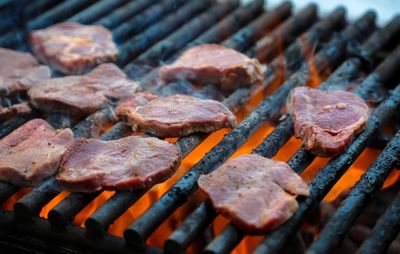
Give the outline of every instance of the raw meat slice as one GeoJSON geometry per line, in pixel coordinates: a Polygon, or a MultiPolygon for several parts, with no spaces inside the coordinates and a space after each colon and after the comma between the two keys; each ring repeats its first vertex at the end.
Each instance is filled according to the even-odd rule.
{"type": "Polygon", "coordinates": [[[40,65],[33,56],[29,53],[20,52],[3,48],[0,48],[0,95],[7,96],[11,94],[20,92],[24,93],[31,87],[38,83],[51,77],[51,72],[49,68],[44,65],[40,65]]]}
{"type": "Polygon", "coordinates": [[[161,78],[166,81],[170,81],[178,79],[188,79],[206,85],[210,83],[219,85],[223,90],[233,90],[242,85],[250,85],[262,82],[265,69],[256,59],[250,59],[245,55],[232,49],[216,44],[204,44],[186,50],[175,62],[170,65],[166,65],[161,68],[160,73],[161,78]]]}
{"type": "Polygon", "coordinates": [[[122,116],[126,116],[130,110],[132,110],[139,106],[142,106],[157,98],[158,97],[148,92],[138,92],[131,97],[124,100],[119,103],[116,108],[116,114],[122,116]]]}
{"type": "Polygon", "coordinates": [[[62,157],[68,146],[73,140],[73,134],[70,129],[54,130],[48,123],[41,119],[35,119],[26,123],[11,133],[0,141],[0,180],[6,181],[21,187],[28,186],[34,186],[43,180],[57,173],[62,157]]]}
{"type": "Polygon", "coordinates": [[[63,73],[68,74],[82,74],[86,69],[101,63],[113,61],[117,59],[118,53],[118,49],[112,39],[112,33],[107,29],[100,25],[84,25],[77,23],[67,22],[54,25],[45,29],[37,30],[30,33],[29,39],[34,53],[41,61],[49,64],[63,73]]]}
{"type": "Polygon", "coordinates": [[[325,91],[304,87],[297,87],[291,94],[286,105],[288,112],[293,115],[294,121],[294,128],[296,137],[301,138],[306,149],[319,156],[326,157],[331,157],[336,156],[343,152],[351,142],[356,134],[362,131],[369,117],[370,109],[363,99],[352,93],[344,91],[325,91]]]}
{"type": "Polygon", "coordinates": [[[178,166],[180,161],[180,153],[176,146],[166,141],[151,137],[147,138],[136,136],[131,136],[122,139],[110,141],[103,141],[96,139],[86,139],[80,138],[75,140],[74,144],[69,148],[63,159],[60,172],[56,179],[68,190],[75,192],[92,192],[104,189],[109,190],[130,190],[148,187],[166,180],[174,173],[178,166]]]}
{"type": "Polygon", "coordinates": [[[200,189],[207,194],[216,210],[224,216],[232,220],[233,223],[249,234],[263,234],[272,229],[277,227],[289,219],[298,208],[298,204],[296,200],[296,195],[309,195],[309,188],[297,174],[285,163],[268,159],[259,155],[252,154],[250,155],[244,155],[228,161],[211,173],[207,175],[201,175],[198,181],[200,189]]]}
{"type": "Polygon", "coordinates": [[[209,133],[225,127],[234,127],[236,122],[236,116],[220,102],[212,100],[200,99],[195,97],[183,95],[175,95],[152,100],[144,106],[134,107],[130,110],[124,111],[132,126],[133,130],[141,130],[160,137],[178,137],[188,135],[197,132],[202,132],[209,133]]]}
{"type": "Polygon", "coordinates": [[[139,86],[136,82],[129,80],[123,72],[114,64],[102,64],[87,74],[82,76],[68,76],[60,78],[54,78],[37,85],[27,92],[30,97],[34,106],[46,112],[63,112],[71,115],[90,114],[108,105],[110,98],[121,99],[126,98],[131,96],[139,90],[139,86]]]}

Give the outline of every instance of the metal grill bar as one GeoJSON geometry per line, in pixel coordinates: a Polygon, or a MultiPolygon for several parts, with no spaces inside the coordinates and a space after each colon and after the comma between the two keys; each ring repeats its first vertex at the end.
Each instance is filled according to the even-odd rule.
{"type": "Polygon", "coordinates": [[[38,17],[32,20],[27,23],[27,30],[30,31],[43,28],[65,19],[69,17],[70,15],[79,11],[96,2],[92,0],[69,0],[60,4],[46,12],[42,14],[38,17]]]}
{"type": "MultiPolygon", "coordinates": [[[[186,46],[183,50],[190,48],[194,46],[206,43],[222,41],[226,39],[228,40],[235,37],[234,36],[228,37],[233,34],[243,26],[251,21],[260,14],[263,9],[263,1],[253,1],[251,4],[244,6],[225,18],[221,21],[215,26],[205,32],[200,36],[186,46]]],[[[266,16],[270,18],[266,24],[270,24],[269,26],[265,27],[266,31],[269,31],[277,25],[280,21],[280,20],[284,19],[290,15],[291,5],[288,3],[284,3],[273,10],[269,12],[261,14],[262,16],[266,16]]],[[[237,43],[243,45],[243,39],[237,43]]],[[[252,26],[249,25],[242,29],[250,28],[252,26]]],[[[259,19],[260,18],[256,18],[254,22],[259,19]]],[[[253,29],[256,31],[258,29],[253,29]]]]}
{"type": "Polygon", "coordinates": [[[29,3],[24,6],[23,15],[22,19],[26,20],[30,20],[37,16],[41,13],[45,12],[50,9],[54,7],[55,5],[60,4],[64,1],[63,0],[57,1],[40,0],[36,0],[34,1],[24,1],[29,3]]]}
{"type": "Polygon", "coordinates": [[[126,3],[129,0],[121,0],[117,1],[111,0],[101,0],[75,15],[66,20],[72,22],[76,22],[84,24],[88,24],[93,22],[99,18],[100,18],[106,14],[111,10],[116,8],[126,3]]]}
{"type": "Polygon", "coordinates": [[[212,207],[211,202],[205,202],[199,206],[191,215],[187,217],[185,221],[180,225],[179,230],[174,231],[174,232],[165,243],[165,251],[168,253],[185,253],[186,248],[200,233],[204,231],[207,226],[212,222],[217,215],[216,211],[212,207]]]}
{"type": "Polygon", "coordinates": [[[48,219],[50,223],[53,228],[60,231],[65,230],[66,226],[71,223],[75,215],[79,212],[88,204],[97,197],[101,193],[98,192],[94,193],[71,193],[51,210],[48,214],[48,219]]]}
{"type": "Polygon", "coordinates": [[[116,122],[117,118],[113,110],[113,106],[111,104],[110,106],[103,109],[94,113],[78,123],[72,129],[73,132],[75,137],[92,138],[96,138],[102,133],[93,133],[93,130],[101,129],[101,125],[105,123],[112,123],[116,122]]]}
{"type": "MultiPolygon", "coordinates": [[[[329,250],[336,246],[344,237],[356,219],[361,213],[371,199],[373,194],[381,189],[385,180],[397,162],[400,157],[400,131],[382,152],[373,164],[366,172],[355,186],[350,192],[349,195],[324,227],[316,241],[314,241],[307,252],[310,253],[329,253],[329,250]]],[[[380,253],[384,253],[385,249],[381,249],[380,253]]],[[[385,247],[389,247],[387,243],[385,247]]],[[[379,242],[381,240],[375,239],[379,242]]]]}
{"type": "Polygon", "coordinates": [[[178,27],[185,23],[197,13],[204,11],[208,7],[209,7],[212,1],[210,0],[204,1],[194,1],[184,5],[182,8],[178,9],[176,13],[168,16],[149,28],[138,35],[132,38],[127,41],[122,45],[118,61],[118,65],[122,66],[127,63],[131,59],[136,57],[152,45],[169,34],[178,27]]]}
{"type": "Polygon", "coordinates": [[[94,22],[100,24],[110,29],[112,29],[116,27],[120,24],[125,21],[130,17],[131,17],[135,15],[139,12],[144,10],[155,3],[158,0],[137,0],[135,1],[129,1],[128,3],[117,9],[108,15],[100,19],[96,22],[94,22]]]}
{"type": "MultiPolygon", "coordinates": [[[[395,199],[390,206],[383,215],[378,221],[372,232],[371,236],[365,241],[357,252],[357,254],[375,254],[384,253],[390,245],[390,244],[396,237],[400,231],[400,194],[398,194],[395,199]]],[[[399,150],[398,146],[400,141],[398,132],[394,140],[395,145],[397,141],[397,151],[398,157],[400,156],[398,150],[399,150]]]]}
{"type": "Polygon", "coordinates": [[[393,92],[393,94],[378,107],[371,116],[364,130],[353,142],[346,150],[343,154],[330,160],[328,164],[322,168],[311,183],[311,187],[310,196],[306,197],[299,205],[298,209],[292,217],[283,225],[268,235],[262,243],[258,247],[254,253],[278,253],[284,247],[284,243],[290,238],[299,227],[305,216],[312,208],[316,204],[324,197],[346,170],[362,152],[366,147],[368,142],[379,128],[380,129],[396,110],[396,109],[400,104],[400,85],[393,92]]]}
{"type": "MultiPolygon", "coordinates": [[[[226,47],[233,48],[239,51],[243,52],[252,44],[258,39],[268,33],[273,29],[281,22],[285,20],[291,13],[292,5],[288,2],[286,2],[269,12],[263,14],[258,18],[252,22],[246,27],[242,29],[237,33],[230,38],[225,41],[224,44],[226,47]]],[[[202,38],[198,38],[200,43],[200,39],[205,42],[210,43],[202,38]]]]}
{"type": "Polygon", "coordinates": [[[12,195],[17,192],[19,188],[16,186],[6,182],[1,181],[0,184],[0,204],[1,204],[6,200],[12,195]]]}
{"type": "Polygon", "coordinates": [[[155,23],[163,16],[177,9],[179,5],[183,4],[186,1],[182,0],[163,0],[163,1],[148,8],[141,14],[137,15],[131,19],[123,23],[117,28],[113,34],[115,42],[121,42],[138,33],[142,31],[147,27],[155,23]]]}
{"type": "MultiPolygon", "coordinates": [[[[197,189],[197,180],[200,174],[210,172],[231,156],[247,139],[251,135],[260,127],[262,123],[268,119],[272,111],[280,108],[291,89],[297,86],[304,85],[308,80],[308,66],[304,65],[299,72],[293,75],[272,95],[265,100],[244,120],[234,129],[219,143],[199,162],[192,167],[186,175],[182,178],[171,188],[125,231],[124,235],[128,243],[135,248],[142,249],[147,238],[167,217],[185,201],[187,197],[197,189]]],[[[341,34],[340,38],[336,38],[317,55],[316,60],[317,71],[321,72],[327,70],[328,64],[331,68],[337,66],[343,56],[344,51],[347,41],[355,39],[364,36],[373,30],[375,15],[372,13],[368,13],[341,34]]]]}
{"type": "MultiPolygon", "coordinates": [[[[84,229],[77,226],[71,226],[62,232],[56,232],[51,228],[50,224],[47,220],[40,218],[33,218],[31,223],[15,223],[15,218],[13,212],[7,211],[0,211],[0,228],[5,229],[9,232],[14,232],[18,233],[22,232],[27,235],[30,235],[36,238],[45,239],[52,243],[69,244],[73,246],[80,246],[86,249],[94,250],[100,252],[124,254],[132,253],[129,249],[127,249],[122,238],[108,234],[102,241],[94,241],[86,236],[84,229]]],[[[142,254],[161,254],[162,252],[158,248],[148,247],[142,254]]]]}
{"type": "Polygon", "coordinates": [[[271,34],[265,37],[258,41],[256,45],[250,53],[250,57],[255,57],[262,62],[269,61],[277,55],[282,48],[282,46],[286,46],[303,32],[307,29],[318,19],[317,14],[317,9],[316,5],[310,5],[302,11],[297,15],[292,17],[282,24],[271,34]],[[292,36],[287,36],[288,33],[292,36]]]}

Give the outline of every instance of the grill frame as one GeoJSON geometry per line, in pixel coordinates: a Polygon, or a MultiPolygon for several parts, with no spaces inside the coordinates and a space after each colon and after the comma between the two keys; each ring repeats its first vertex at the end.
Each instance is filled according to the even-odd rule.
{"type": "MultiPolygon", "coordinates": [[[[106,231],[108,227],[121,213],[113,214],[105,220],[101,208],[86,221],[87,231],[71,224],[72,218],[87,204],[99,194],[72,194],[50,211],[48,221],[37,217],[42,207],[62,191],[61,187],[51,178],[35,188],[15,204],[15,213],[0,211],[0,226],[12,231],[14,227],[26,233],[31,231],[47,239],[62,240],[62,236],[67,236],[67,242],[99,251],[105,251],[107,240],[116,241],[117,251],[122,253],[131,251],[125,245],[131,248],[149,253],[157,253],[161,250],[144,245],[148,236],[192,194],[197,187],[196,180],[200,174],[209,172],[227,159],[260,127],[262,122],[273,119],[291,88],[307,82],[308,68],[306,64],[298,65],[307,58],[301,54],[301,45],[292,42],[307,30],[307,34],[300,38],[316,42],[324,37],[328,37],[332,29],[324,30],[324,26],[311,26],[316,20],[316,7],[311,5],[303,12],[298,13],[277,26],[277,20],[287,18],[289,4],[284,3],[278,13],[255,14],[263,1],[257,1],[248,7],[238,7],[238,3],[233,1],[216,9],[221,16],[210,15],[212,6],[206,10],[199,3],[197,16],[180,28],[181,22],[170,13],[175,10],[172,6],[180,0],[165,0],[158,5],[155,1],[115,2],[103,0],[91,5],[91,0],[74,2],[64,1],[27,23],[27,27],[20,27],[16,34],[14,30],[0,35],[0,45],[4,46],[16,44],[18,50],[27,50],[27,43],[17,43],[30,29],[44,27],[50,24],[48,20],[56,21],[68,15],[59,11],[65,7],[75,11],[85,5],[86,9],[74,14],[70,19],[82,22],[100,21],[117,33],[117,42],[127,47],[133,38],[141,38],[139,32],[152,30],[157,31],[158,15],[172,23],[175,28],[170,31],[165,30],[161,42],[155,43],[159,38],[148,36],[153,40],[144,44],[147,53],[138,55],[131,52],[119,64],[126,72],[130,73],[143,63],[157,66],[160,58],[169,62],[173,60],[187,47],[182,43],[171,47],[168,59],[162,56],[162,49],[179,40],[190,33],[188,46],[214,41],[223,41],[224,45],[243,51],[262,36],[258,32],[263,25],[271,39],[280,39],[285,47],[291,45],[288,49],[285,59],[297,59],[289,63],[286,75],[288,79],[254,111],[229,134],[167,192],[175,195],[172,200],[162,197],[125,231],[126,243],[121,237],[116,240],[106,231]],[[231,27],[236,18],[243,18],[239,22],[243,30],[232,29],[227,33],[230,37],[219,37],[221,31],[231,27]],[[209,21],[211,17],[216,19],[210,23],[217,24],[206,32],[200,21],[209,21]],[[102,16],[108,8],[114,8],[120,11],[121,15],[110,14],[108,19],[102,16]],[[168,206],[158,205],[165,201],[170,202],[168,206]],[[191,30],[198,22],[198,30],[191,30]],[[250,12],[252,19],[245,19],[250,12]],[[233,149],[227,148],[228,144],[233,145],[233,149]],[[123,8],[126,4],[130,8],[123,8]],[[155,221],[153,216],[158,216],[155,221]]],[[[166,242],[165,249],[171,252],[183,252],[196,235],[204,230],[217,214],[206,201],[183,221],[182,227],[189,231],[176,230],[166,242]],[[199,218],[205,225],[190,223],[199,218]],[[190,232],[181,242],[177,241],[185,233],[190,232]]],[[[348,59],[348,67],[339,67],[323,85],[338,82],[335,78],[350,79],[370,62],[382,45],[371,43],[367,49],[354,53],[355,57],[348,59]]],[[[292,118],[288,117],[253,151],[267,157],[274,155],[293,134],[292,118]]],[[[320,50],[316,57],[317,66],[323,76],[325,68],[339,65],[348,45],[347,39],[340,36],[334,36],[331,47],[320,50]],[[332,62],[328,64],[321,60],[325,58],[332,62]],[[334,51],[340,47],[339,53],[334,51]]],[[[224,244],[205,248],[207,253],[228,253],[245,235],[230,223],[218,238],[224,244]]],[[[106,108],[75,125],[73,129],[76,136],[89,136],[89,128],[100,118],[106,121],[115,121],[111,108],[106,108]]],[[[386,68],[376,69],[379,75],[372,74],[363,82],[371,86],[359,91],[361,95],[365,95],[378,84],[384,84],[393,73],[394,69],[390,69],[387,63],[386,68]]],[[[266,83],[272,83],[283,74],[271,73],[280,69],[277,54],[277,47],[267,43],[272,49],[268,51],[262,51],[262,58],[272,60],[266,83]]],[[[296,172],[302,172],[315,157],[302,148],[288,161],[296,172]]],[[[232,110],[245,103],[250,96],[250,89],[240,88],[223,102],[232,110]]],[[[178,140],[178,144],[185,158],[207,135],[193,135],[178,140]]],[[[124,124],[118,123],[100,138],[107,140],[116,139],[128,134],[128,129],[124,124]]],[[[120,192],[116,197],[128,208],[148,190],[136,192],[120,192]]],[[[25,117],[16,117],[10,123],[1,124],[0,138],[36,115],[25,117]]],[[[19,189],[2,181],[0,185],[0,204],[19,189]]],[[[267,252],[279,252],[289,234],[284,233],[283,238],[277,240],[267,252]]],[[[145,68],[141,74],[142,80],[151,80],[154,71],[150,72],[145,68]]],[[[376,35],[386,41],[394,35],[385,30],[376,35]]],[[[374,19],[371,13],[363,32],[368,33],[374,19]]],[[[271,241],[267,239],[256,251],[262,253],[271,241]]],[[[394,217],[389,213],[382,217],[382,225],[394,217]]],[[[47,4],[43,1],[36,7],[31,7],[33,13],[47,4]]],[[[283,231],[290,222],[270,234],[279,236],[279,231],[283,231]]],[[[392,96],[380,107],[398,100],[392,96]]],[[[371,130],[369,136],[364,138],[362,142],[364,147],[371,138],[371,130]]],[[[332,17],[340,19],[341,13],[340,9],[332,17]]],[[[362,134],[353,142],[352,147],[363,138],[362,134]]],[[[257,55],[254,48],[246,52],[251,55],[257,55]]],[[[390,63],[399,63],[400,59],[395,56],[390,63]]],[[[361,153],[362,149],[354,153],[352,161],[361,153]]],[[[379,126],[383,122],[378,116],[375,124],[379,126]]],[[[346,171],[347,167],[339,170],[339,175],[346,171]]],[[[330,171],[328,165],[320,171],[330,171]]],[[[355,31],[350,31],[349,36],[355,36],[355,31]]],[[[179,8],[190,7],[191,2],[179,8]]],[[[388,111],[384,110],[382,114],[387,117],[388,111]]],[[[104,212],[115,211],[108,207],[104,212]]],[[[393,22],[399,21],[400,17],[396,17],[393,22]]],[[[55,120],[63,119],[56,115],[55,120]]],[[[380,237],[374,234],[373,239],[380,237]]],[[[148,32],[149,36],[156,32],[148,32]]]]}

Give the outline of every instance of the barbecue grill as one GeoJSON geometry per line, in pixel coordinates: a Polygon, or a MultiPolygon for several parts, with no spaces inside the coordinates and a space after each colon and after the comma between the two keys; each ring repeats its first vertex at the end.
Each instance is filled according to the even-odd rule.
{"type": "MultiPolygon", "coordinates": [[[[0,1],[0,46],[28,52],[27,36],[30,31],[46,27],[65,20],[88,24],[101,24],[111,30],[122,54],[117,63],[132,79],[139,81],[143,89],[161,96],[180,93],[222,100],[224,104],[238,115],[240,122],[232,131],[223,130],[210,135],[195,134],[175,140],[185,159],[176,174],[165,183],[141,190],[91,193],[65,193],[53,176],[33,188],[20,188],[5,182],[0,182],[0,250],[41,253],[78,253],[82,252],[143,253],[182,253],[186,251],[210,253],[229,253],[234,250],[258,253],[329,253],[340,246],[347,233],[398,164],[400,156],[400,137],[398,117],[400,102],[399,68],[400,64],[400,15],[381,28],[375,26],[375,12],[368,12],[352,22],[346,20],[346,9],[338,8],[326,16],[320,17],[315,4],[293,13],[291,4],[286,2],[273,9],[263,9],[263,1],[256,0],[245,6],[234,0],[216,2],[212,0],[196,1],[170,0],[128,0],[8,1],[0,1]],[[374,100],[377,104],[365,129],[342,154],[320,165],[319,170],[311,180],[311,195],[299,200],[299,208],[287,222],[264,237],[251,238],[233,224],[222,220],[209,202],[196,192],[198,177],[214,170],[233,155],[252,152],[270,158],[285,158],[296,173],[304,175],[317,159],[293,140],[293,119],[279,112],[292,88],[307,85],[324,89],[355,86],[354,92],[366,100],[374,100]],[[227,95],[211,84],[201,89],[184,80],[161,86],[157,80],[159,66],[173,61],[184,49],[206,43],[221,43],[269,64],[263,85],[251,88],[242,87],[227,95]],[[311,244],[305,248],[299,242],[299,233],[310,215],[368,146],[382,148],[373,164],[364,168],[365,172],[311,244]],[[392,134],[384,133],[383,128],[390,129],[392,134]],[[292,146],[292,152],[286,148],[292,146]]],[[[0,124],[0,139],[32,118],[42,117],[55,127],[70,127],[76,137],[98,137],[103,140],[112,140],[130,135],[130,128],[116,119],[113,109],[115,102],[110,102],[110,106],[82,119],[74,119],[62,114],[43,115],[35,110],[30,115],[18,115],[0,124]]],[[[399,212],[400,196],[397,196],[378,222],[371,235],[360,246],[357,253],[384,253],[400,231],[399,212]]],[[[24,96],[1,97],[2,107],[28,100],[24,96]]]]}

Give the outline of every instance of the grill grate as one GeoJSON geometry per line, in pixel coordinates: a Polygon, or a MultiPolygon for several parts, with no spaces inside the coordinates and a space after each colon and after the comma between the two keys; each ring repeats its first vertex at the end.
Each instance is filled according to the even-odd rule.
{"type": "MultiPolygon", "coordinates": [[[[331,89],[350,82],[366,71],[370,73],[354,92],[364,98],[372,98],[397,75],[396,68],[400,63],[400,45],[372,71],[373,67],[381,60],[380,53],[400,35],[400,15],[383,28],[375,31],[375,15],[370,11],[350,25],[346,25],[344,8],[339,8],[319,21],[316,5],[311,5],[291,16],[291,5],[287,2],[268,12],[262,12],[263,1],[253,1],[250,5],[242,6],[236,0],[217,3],[213,1],[154,0],[120,1],[105,0],[97,1],[36,1],[32,3],[25,1],[9,1],[0,6],[0,13],[20,13],[20,18],[13,25],[5,18],[0,19],[0,46],[28,51],[26,37],[29,31],[45,27],[64,20],[88,24],[99,23],[110,29],[122,53],[118,63],[128,75],[141,82],[143,88],[159,95],[169,92],[182,92],[183,87],[192,93],[187,82],[177,81],[161,88],[156,79],[160,64],[172,62],[186,48],[205,43],[220,43],[270,63],[262,89],[266,90],[278,87],[164,194],[160,199],[155,202],[124,231],[124,238],[111,235],[107,231],[112,223],[150,190],[117,191],[85,221],[85,229],[71,224],[75,216],[101,193],[71,193],[48,213],[48,220],[37,217],[43,207],[63,191],[53,176],[31,190],[15,203],[13,212],[0,210],[0,235],[6,235],[5,231],[58,242],[73,251],[73,245],[98,251],[122,253],[136,251],[159,253],[160,249],[146,245],[146,241],[163,222],[191,198],[197,187],[198,176],[216,169],[236,151],[267,121],[275,121],[288,94],[294,87],[314,83],[312,72],[316,71],[324,82],[319,85],[319,89],[331,89]],[[315,69],[311,69],[308,62],[313,54],[313,60],[315,69]],[[362,47],[357,46],[366,40],[362,47]]],[[[371,141],[394,114],[400,103],[400,86],[397,86],[373,113],[365,129],[342,155],[332,159],[317,174],[311,184],[311,195],[301,200],[297,211],[289,221],[269,234],[256,249],[254,253],[280,253],[290,238],[294,236],[313,207],[319,203],[371,141]]],[[[357,184],[309,249],[309,253],[327,253],[339,244],[356,219],[363,211],[374,193],[378,191],[399,159],[399,133],[396,134],[357,184]]],[[[189,214],[165,242],[165,251],[169,253],[183,253],[193,241],[201,235],[218,215],[209,202],[205,201],[189,214]]],[[[76,137],[92,137],[96,125],[110,122],[115,125],[99,137],[104,140],[116,139],[129,135],[129,127],[115,120],[112,103],[109,107],[75,122],[64,121],[70,116],[55,114],[45,118],[55,126],[70,124],[76,137]]],[[[383,253],[399,231],[397,197],[375,228],[370,239],[364,242],[359,252],[383,253]],[[384,235],[377,234],[383,227],[391,232],[384,235]]],[[[293,119],[287,115],[253,152],[269,158],[275,156],[293,135],[293,119]]],[[[233,224],[227,224],[220,234],[210,241],[205,248],[205,253],[230,253],[246,235],[233,224]]],[[[222,101],[231,110],[236,111],[249,100],[253,92],[250,88],[239,88],[222,101]]],[[[313,162],[315,157],[302,147],[287,162],[299,175],[313,162]]],[[[176,142],[185,157],[207,138],[203,133],[180,138],[176,142]]],[[[17,116],[0,125],[0,139],[30,119],[41,116],[38,111],[28,116],[17,116]]],[[[15,186],[0,181],[0,205],[20,189],[15,186]]],[[[389,140],[387,136],[379,136],[384,147],[389,140]]],[[[207,87],[198,93],[206,94],[208,89],[214,91],[212,87],[207,87]]]]}

